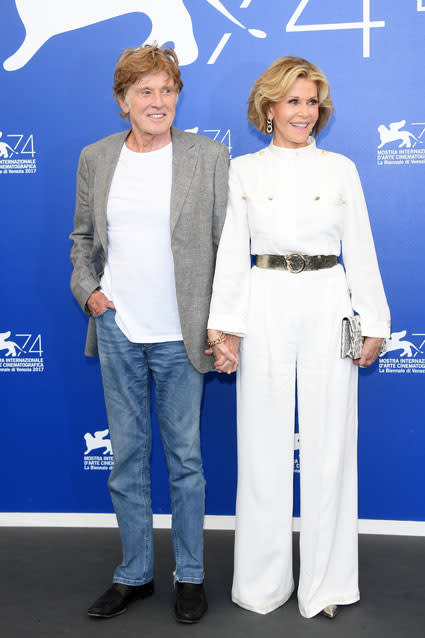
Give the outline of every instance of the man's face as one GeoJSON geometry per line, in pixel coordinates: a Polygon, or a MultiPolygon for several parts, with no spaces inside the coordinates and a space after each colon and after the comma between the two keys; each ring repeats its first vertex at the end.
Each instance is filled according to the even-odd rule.
{"type": "Polygon", "coordinates": [[[170,129],[175,116],[175,108],[178,95],[172,80],[166,72],[145,74],[128,89],[124,99],[120,98],[119,103],[122,111],[128,114],[130,122],[133,128],[143,135],[163,135],[168,133],[170,129]]]}

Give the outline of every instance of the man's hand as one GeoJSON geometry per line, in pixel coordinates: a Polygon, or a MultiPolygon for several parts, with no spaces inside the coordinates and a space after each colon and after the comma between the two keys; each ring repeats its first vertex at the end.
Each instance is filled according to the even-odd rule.
{"type": "Polygon", "coordinates": [[[112,301],[108,300],[106,296],[100,291],[96,290],[91,294],[86,303],[87,306],[90,312],[93,316],[98,316],[104,313],[108,308],[115,309],[115,307],[112,301]]]}
{"type": "MultiPolygon", "coordinates": [[[[205,350],[204,352],[209,355],[213,354],[215,359],[215,367],[218,372],[225,372],[228,374],[235,372],[238,364],[238,353],[240,338],[235,335],[230,334],[226,334],[226,340],[223,342],[205,350]]],[[[214,340],[220,336],[221,332],[214,330],[208,330],[208,337],[210,340],[214,340]]]]}
{"type": "Polygon", "coordinates": [[[381,348],[383,340],[382,338],[369,337],[365,337],[362,350],[360,359],[353,360],[354,364],[362,368],[367,367],[373,364],[379,355],[381,348]]]}

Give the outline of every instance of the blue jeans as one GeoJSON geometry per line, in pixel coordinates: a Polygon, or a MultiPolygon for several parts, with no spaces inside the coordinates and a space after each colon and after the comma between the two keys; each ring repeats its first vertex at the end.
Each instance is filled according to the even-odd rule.
{"type": "Polygon", "coordinates": [[[181,582],[201,583],[204,577],[203,564],[203,528],[205,488],[201,455],[199,423],[204,377],[190,364],[183,341],[156,343],[131,343],[115,323],[115,311],[109,309],[96,319],[98,345],[107,413],[114,459],[114,465],[108,484],[121,535],[123,554],[123,560],[114,573],[113,581],[130,585],[142,585],[153,579],[153,542],[150,467],[152,433],[151,424],[151,380],[153,375],[156,391],[156,407],[160,433],[168,467],[172,510],[172,540],[176,564],[175,579],[181,582]]]}

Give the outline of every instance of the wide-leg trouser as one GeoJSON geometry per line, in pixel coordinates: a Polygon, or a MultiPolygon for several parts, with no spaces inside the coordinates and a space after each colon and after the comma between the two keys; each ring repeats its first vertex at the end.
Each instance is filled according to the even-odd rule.
{"type": "Polygon", "coordinates": [[[238,480],[235,546],[235,564],[232,599],[242,607],[261,613],[268,613],[284,603],[293,592],[292,557],[292,528],[295,396],[297,392],[300,439],[301,497],[300,573],[298,596],[300,612],[304,617],[313,617],[329,604],[347,604],[358,601],[357,505],[357,369],[350,360],[340,358],[341,317],[352,313],[345,273],[340,265],[330,269],[293,274],[283,271],[252,268],[248,335],[242,342],[237,384],[238,438],[238,480]]]}
{"type": "Polygon", "coordinates": [[[123,554],[123,561],[115,570],[113,581],[130,585],[140,585],[151,581],[153,577],[153,542],[150,467],[152,433],[151,424],[151,379],[155,381],[157,419],[168,468],[172,513],[172,540],[176,564],[175,579],[181,582],[201,583],[204,577],[203,558],[203,533],[205,486],[201,455],[199,422],[203,387],[203,376],[190,363],[183,341],[156,343],[131,343],[116,325],[114,311],[108,310],[96,319],[97,337],[108,421],[114,458],[114,465],[108,484],[121,535],[123,554]]]}

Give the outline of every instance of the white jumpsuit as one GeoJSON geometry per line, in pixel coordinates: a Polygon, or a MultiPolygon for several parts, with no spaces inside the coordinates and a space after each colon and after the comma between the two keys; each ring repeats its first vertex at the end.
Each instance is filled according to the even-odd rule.
{"type": "Polygon", "coordinates": [[[282,605],[293,593],[292,558],[292,513],[295,398],[297,394],[300,439],[301,493],[300,575],[298,598],[301,615],[311,618],[329,604],[346,604],[358,601],[357,516],[357,369],[350,360],[339,358],[341,319],[354,310],[360,314],[364,336],[389,337],[389,312],[378,267],[366,206],[355,165],[347,157],[318,149],[311,137],[308,146],[294,150],[275,146],[232,160],[228,212],[219,248],[208,327],[243,336],[237,377],[238,481],[236,512],[235,561],[232,600],[240,606],[264,614],[282,605]],[[293,274],[287,271],[251,267],[250,254],[286,254],[294,252],[311,255],[340,255],[341,247],[346,273],[341,265],[326,269],[293,274]]]}

